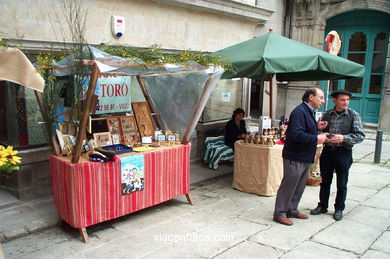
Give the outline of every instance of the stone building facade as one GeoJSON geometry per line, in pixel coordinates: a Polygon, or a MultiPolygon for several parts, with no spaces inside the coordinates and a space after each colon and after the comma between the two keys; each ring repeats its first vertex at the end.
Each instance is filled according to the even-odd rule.
{"type": "MultiPolygon", "coordinates": [[[[390,2],[385,0],[310,0],[306,1],[288,1],[286,7],[286,21],[284,31],[285,36],[324,50],[324,41],[328,32],[335,29],[342,39],[342,47],[339,55],[365,65],[366,71],[363,79],[355,80],[338,80],[330,82],[329,90],[337,89],[346,89],[352,92],[351,107],[355,109],[361,114],[363,122],[368,126],[381,129],[390,133],[390,49],[389,45],[390,23],[390,2]]],[[[327,82],[291,82],[287,85],[278,85],[278,105],[275,110],[277,115],[288,115],[296,104],[300,102],[303,91],[310,86],[319,86],[326,91],[327,82]]],[[[330,97],[327,108],[333,107],[330,97]]]]}
{"type": "MultiPolygon", "coordinates": [[[[149,47],[155,43],[167,51],[188,50],[211,52],[265,33],[271,28],[278,33],[282,33],[285,5],[283,0],[274,1],[244,0],[201,0],[197,1],[185,0],[81,0],[82,16],[87,10],[85,40],[90,44],[96,46],[101,44],[128,45],[138,47],[149,47]],[[113,35],[111,19],[114,15],[123,17],[125,21],[125,29],[122,37],[117,38],[113,35]]],[[[11,179],[12,191],[21,199],[29,199],[50,193],[50,174],[47,159],[50,152],[44,135],[45,131],[33,91],[10,83],[2,81],[0,85],[0,143],[12,145],[19,149],[22,157],[22,168],[16,179],[11,179]]],[[[34,60],[33,56],[41,52],[55,51],[64,47],[64,42],[73,41],[65,17],[69,17],[69,11],[64,7],[63,2],[72,3],[78,2],[71,0],[0,0],[1,13],[0,20],[0,37],[5,44],[17,47],[34,60]]],[[[205,122],[229,118],[233,109],[238,106],[242,106],[242,80],[228,80],[219,84],[208,105],[202,119],[205,122]],[[230,101],[221,104],[221,93],[230,92],[230,101]]],[[[132,101],[142,101],[142,95],[136,80],[132,80],[132,101]]],[[[70,12],[72,16],[77,12],[70,12]]],[[[196,152],[191,153],[196,157],[196,152]]]]}

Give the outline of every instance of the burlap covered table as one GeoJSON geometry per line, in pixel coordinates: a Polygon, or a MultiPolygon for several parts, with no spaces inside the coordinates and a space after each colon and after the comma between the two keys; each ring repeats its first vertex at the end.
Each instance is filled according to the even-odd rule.
{"type": "Polygon", "coordinates": [[[283,177],[283,164],[282,153],[283,145],[275,145],[271,147],[263,145],[251,144],[243,143],[243,141],[238,141],[235,143],[234,164],[234,177],[232,187],[238,190],[250,193],[267,196],[271,196],[276,194],[283,177]]]}

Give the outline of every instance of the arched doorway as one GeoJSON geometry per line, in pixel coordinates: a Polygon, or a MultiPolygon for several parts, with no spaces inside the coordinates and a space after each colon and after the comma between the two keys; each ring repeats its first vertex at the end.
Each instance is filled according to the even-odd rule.
{"type": "MultiPolygon", "coordinates": [[[[340,56],[364,65],[366,69],[364,77],[359,79],[337,80],[330,81],[330,91],[337,89],[344,89],[353,93],[351,100],[350,107],[355,110],[361,115],[363,122],[374,123],[378,123],[381,104],[382,95],[384,87],[384,79],[386,68],[386,59],[390,29],[390,15],[379,11],[361,10],[357,10],[338,15],[327,20],[325,31],[325,35],[332,30],[336,30],[339,34],[342,41],[342,46],[339,55],[340,56]]],[[[322,87],[326,88],[326,83],[322,82],[322,87]]],[[[330,101],[328,108],[332,107],[330,101]]]]}

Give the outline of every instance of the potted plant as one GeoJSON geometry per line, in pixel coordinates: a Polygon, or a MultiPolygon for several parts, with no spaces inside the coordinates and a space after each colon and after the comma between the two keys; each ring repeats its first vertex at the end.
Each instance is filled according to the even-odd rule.
{"type": "Polygon", "coordinates": [[[307,181],[307,185],[312,186],[318,186],[321,184],[322,180],[319,163],[320,157],[322,150],[322,146],[318,146],[316,151],[314,163],[310,166],[307,181]]]}

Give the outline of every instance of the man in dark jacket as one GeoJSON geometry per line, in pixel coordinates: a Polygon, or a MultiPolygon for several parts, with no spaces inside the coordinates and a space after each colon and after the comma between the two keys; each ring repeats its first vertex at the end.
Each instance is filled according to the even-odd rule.
{"type": "Polygon", "coordinates": [[[320,121],[316,122],[314,115],[314,110],[319,109],[324,102],[324,94],[322,90],[318,88],[308,88],[302,97],[302,103],[295,108],[290,115],[288,127],[286,133],[286,139],[283,151],[283,159],[284,175],[277,194],[274,213],[274,221],[286,225],[293,225],[293,223],[289,218],[307,219],[308,216],[298,211],[298,205],[306,185],[309,167],[314,161],[315,153],[317,144],[323,144],[327,139],[328,133],[318,134],[318,130],[322,130],[327,126],[327,122],[320,121]]]}

